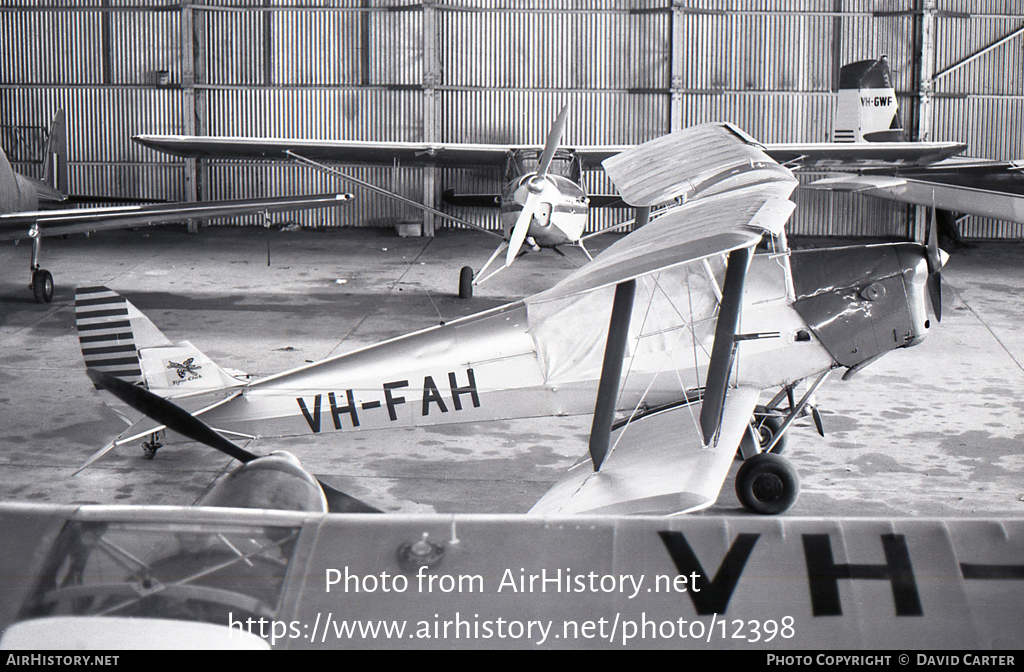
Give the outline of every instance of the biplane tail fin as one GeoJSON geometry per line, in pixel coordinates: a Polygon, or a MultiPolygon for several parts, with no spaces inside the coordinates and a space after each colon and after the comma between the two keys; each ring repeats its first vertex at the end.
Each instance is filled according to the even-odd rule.
{"type": "Polygon", "coordinates": [[[59,109],[52,120],[49,130],[44,158],[43,182],[57,191],[61,196],[66,198],[68,194],[69,173],[68,162],[68,139],[65,110],[59,109]]]}
{"type": "Polygon", "coordinates": [[[188,341],[173,343],[140,311],[122,296],[105,286],[79,287],[76,291],[76,325],[86,369],[101,371],[133,384],[143,385],[158,396],[168,397],[242,385],[246,381],[222,368],[188,341]]]}
{"type": "Polygon", "coordinates": [[[833,142],[904,142],[904,132],[887,57],[883,55],[878,59],[869,59],[845,65],[840,70],[838,102],[833,131],[833,142]]]}

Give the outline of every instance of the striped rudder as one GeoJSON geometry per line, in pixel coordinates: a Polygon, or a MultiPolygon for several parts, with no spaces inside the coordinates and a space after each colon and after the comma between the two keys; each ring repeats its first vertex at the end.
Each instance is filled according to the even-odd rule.
{"type": "Polygon", "coordinates": [[[76,291],[75,309],[77,330],[86,367],[103,371],[134,384],[142,382],[142,371],[129,315],[129,305],[125,298],[103,286],[79,287],[76,291]]]}

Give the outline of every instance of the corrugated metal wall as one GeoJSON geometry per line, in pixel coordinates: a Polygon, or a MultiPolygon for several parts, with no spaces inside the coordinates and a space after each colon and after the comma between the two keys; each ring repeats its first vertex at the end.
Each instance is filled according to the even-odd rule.
{"type": "MultiPolygon", "coordinates": [[[[720,120],[735,122],[755,136],[773,141],[821,141],[830,138],[839,65],[888,54],[907,126],[926,130],[933,139],[966,140],[973,156],[1024,158],[1024,31],[1024,6],[995,0],[597,0],[456,0],[450,3],[410,0],[198,0],[178,3],[131,0],[10,0],[0,7],[0,136],[15,161],[28,161],[40,144],[38,129],[60,105],[69,112],[73,190],[82,194],[161,199],[224,198],[326,191],[344,188],[314,171],[285,163],[182,162],[139,148],[128,139],[135,133],[190,133],[396,140],[541,143],[562,104],[573,106],[565,140],[567,144],[636,144],[688,124],[720,120]],[[935,87],[924,120],[917,120],[922,9],[932,10],[935,87]]],[[[799,208],[790,229],[797,234],[903,236],[913,231],[911,208],[871,199],[798,190],[799,208]]],[[[432,183],[426,170],[353,168],[351,173],[414,198],[437,197],[443,188],[497,193],[501,171],[438,170],[432,183]]],[[[422,219],[418,211],[367,193],[346,207],[278,217],[318,226],[383,224],[422,219]]],[[[971,218],[962,225],[969,236],[1024,238],[1022,227],[971,218]]],[[[629,214],[621,210],[594,210],[590,230],[619,221],[629,214]]],[[[612,189],[600,171],[585,176],[594,194],[612,189]]],[[[457,214],[496,226],[495,214],[465,208],[457,214]]]]}

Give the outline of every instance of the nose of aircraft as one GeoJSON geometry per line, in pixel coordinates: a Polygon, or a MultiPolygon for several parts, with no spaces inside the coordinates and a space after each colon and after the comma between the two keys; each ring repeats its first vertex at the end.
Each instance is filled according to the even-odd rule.
{"type": "Polygon", "coordinates": [[[930,302],[936,321],[941,321],[941,269],[949,259],[949,255],[930,242],[927,246],[913,245],[911,251],[905,248],[900,250],[900,258],[907,289],[907,297],[911,320],[912,332],[904,347],[909,347],[920,343],[924,338],[930,326],[926,304],[930,302]]]}

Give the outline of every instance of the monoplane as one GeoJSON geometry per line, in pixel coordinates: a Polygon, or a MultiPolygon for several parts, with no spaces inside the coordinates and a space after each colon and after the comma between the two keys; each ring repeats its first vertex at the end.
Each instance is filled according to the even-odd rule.
{"type": "Polygon", "coordinates": [[[196,220],[337,206],[350,199],[352,194],[330,194],[310,196],[134,205],[106,207],[72,208],[40,210],[40,203],[57,204],[68,199],[68,141],[64,111],[59,110],[51,124],[45,152],[43,180],[15,173],[4,151],[0,148],[0,240],[31,239],[30,286],[37,303],[49,303],[53,298],[54,284],[52,273],[40,267],[40,253],[42,237],[196,220]]]}
{"type": "Polygon", "coordinates": [[[626,147],[560,147],[569,107],[563,107],[549,132],[544,146],[459,143],[428,143],[233,137],[225,136],[137,135],[132,138],[141,145],[179,156],[222,159],[290,159],[335,176],[347,182],[430,213],[447,221],[500,238],[499,246],[477,273],[467,265],[460,270],[459,297],[471,298],[473,288],[508,267],[528,243],[532,249],[551,248],[559,252],[562,246],[580,247],[588,260],[592,258],[583,243],[594,235],[628,227],[632,220],[585,235],[589,207],[622,204],[616,196],[587,195],[582,185],[583,170],[600,168],[600,161],[626,147]],[[444,191],[444,201],[455,206],[500,207],[501,234],[378,186],[327,165],[326,161],[357,165],[391,165],[441,167],[503,167],[501,194],[457,194],[451,189],[444,191]],[[504,252],[503,263],[491,272],[487,272],[504,252]]]}
{"type": "Polygon", "coordinates": [[[816,189],[856,193],[935,209],[940,223],[947,230],[954,231],[954,213],[1024,223],[1024,160],[1001,161],[960,156],[968,147],[960,142],[905,142],[905,134],[887,59],[883,56],[844,65],[840,71],[838,100],[832,143],[780,144],[765,147],[774,159],[796,170],[833,173],[803,186],[816,189]]]}
{"type": "Polygon", "coordinates": [[[778,513],[792,506],[799,488],[797,474],[785,458],[770,452],[833,369],[847,368],[846,378],[891,350],[918,344],[929,330],[928,297],[940,318],[939,272],[945,260],[931,231],[928,244],[902,243],[795,251],[788,246],[784,227],[796,205],[788,199],[798,181],[739,130],[729,124],[707,124],[678,131],[607,159],[603,164],[622,198],[633,207],[651,210],[650,221],[547,290],[513,303],[258,380],[239,379],[217,366],[190,343],[170,343],[127,299],[104,287],[79,289],[76,317],[87,367],[144,387],[178,411],[151,413],[91,457],[88,464],[109,450],[168,428],[196,438],[189,426],[200,424],[211,446],[220,434],[247,441],[316,434],[341,443],[349,433],[376,429],[568,415],[593,415],[588,452],[533,508],[533,513],[682,513],[713,505],[738,448],[745,459],[735,483],[742,504],[759,513],[778,513]],[[767,446],[756,440],[758,422],[769,415],[782,421],[767,446]],[[810,382],[797,402],[793,391],[804,379],[810,382]],[[181,362],[191,359],[189,375],[181,376],[181,362]]]}

